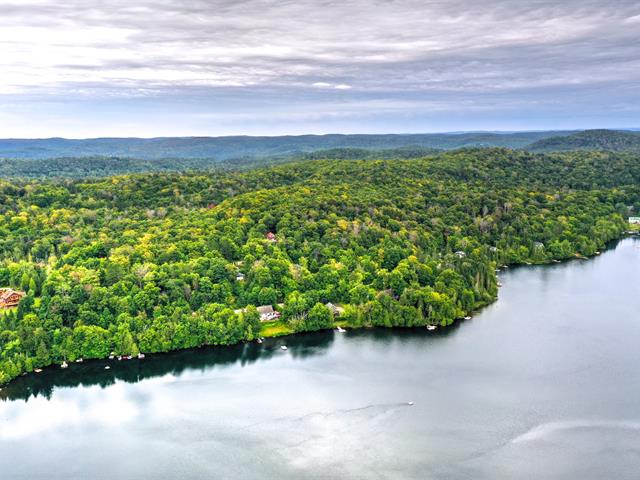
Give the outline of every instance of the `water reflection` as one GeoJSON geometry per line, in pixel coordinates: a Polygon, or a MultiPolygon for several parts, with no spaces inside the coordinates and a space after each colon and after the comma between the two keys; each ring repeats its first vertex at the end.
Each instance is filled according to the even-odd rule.
{"type": "Polygon", "coordinates": [[[104,360],[86,361],[81,364],[71,364],[67,370],[55,366],[44,369],[41,374],[32,374],[18,378],[0,391],[0,400],[6,401],[19,400],[27,401],[32,397],[41,396],[49,399],[57,387],[99,386],[103,388],[113,385],[118,381],[134,383],[151,378],[164,376],[168,374],[178,377],[188,370],[201,371],[216,368],[223,368],[237,364],[243,367],[259,361],[266,361],[281,353],[280,346],[286,344],[288,348],[287,352],[295,359],[303,359],[313,356],[324,355],[334,340],[335,332],[325,331],[280,338],[266,339],[263,344],[247,343],[230,346],[200,348],[147,356],[144,360],[116,361],[104,360]],[[108,365],[111,369],[104,369],[108,365]]]}

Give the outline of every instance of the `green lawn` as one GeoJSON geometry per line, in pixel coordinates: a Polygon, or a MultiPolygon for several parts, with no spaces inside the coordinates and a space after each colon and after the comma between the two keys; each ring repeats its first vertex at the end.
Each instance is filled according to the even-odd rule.
{"type": "Polygon", "coordinates": [[[261,336],[266,337],[275,337],[294,333],[294,332],[285,321],[276,320],[262,323],[261,336]]]}

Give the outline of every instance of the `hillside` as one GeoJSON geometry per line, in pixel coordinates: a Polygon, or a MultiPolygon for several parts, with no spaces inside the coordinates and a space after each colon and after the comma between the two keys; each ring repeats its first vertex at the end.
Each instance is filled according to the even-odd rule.
{"type": "Polygon", "coordinates": [[[240,172],[129,175],[95,180],[34,181],[0,181],[0,286],[22,290],[28,294],[17,308],[0,314],[0,384],[37,367],[78,359],[163,351],[207,345],[225,345],[268,335],[331,328],[338,320],[342,326],[418,327],[445,326],[497,298],[496,266],[508,263],[543,262],[593,254],[627,228],[624,216],[640,209],[640,163],[636,156],[619,154],[572,154],[547,156],[500,149],[471,149],[442,154],[432,158],[399,160],[312,160],[240,172]],[[256,305],[270,305],[280,308],[282,319],[261,324],[256,305]],[[336,319],[326,302],[343,305],[344,314],[336,319]]]}
{"type": "Polygon", "coordinates": [[[375,150],[358,148],[339,148],[301,153],[284,154],[265,157],[246,157],[223,160],[208,158],[137,159],[133,158],[107,157],[103,156],[41,159],[0,159],[0,178],[32,178],[36,179],[57,178],[76,178],[99,177],[137,173],[202,171],[207,170],[242,170],[282,163],[295,160],[338,159],[389,159],[418,158],[437,154],[439,150],[423,147],[399,147],[401,148],[375,150]]]}
{"type": "Polygon", "coordinates": [[[633,132],[606,130],[589,130],[566,136],[557,136],[539,140],[526,147],[527,150],[534,152],[570,151],[575,150],[592,150],[626,152],[640,152],[640,132],[633,132]]]}
{"type": "Polygon", "coordinates": [[[0,158],[23,159],[35,159],[101,157],[116,157],[146,160],[175,159],[212,159],[219,161],[241,158],[271,157],[332,149],[344,149],[349,148],[377,150],[411,147],[445,150],[466,147],[492,146],[497,147],[520,148],[538,140],[558,135],[559,132],[481,133],[473,133],[386,135],[318,135],[255,137],[247,136],[154,138],[150,139],[134,138],[103,138],[79,140],[58,138],[44,139],[0,139],[0,158]]]}

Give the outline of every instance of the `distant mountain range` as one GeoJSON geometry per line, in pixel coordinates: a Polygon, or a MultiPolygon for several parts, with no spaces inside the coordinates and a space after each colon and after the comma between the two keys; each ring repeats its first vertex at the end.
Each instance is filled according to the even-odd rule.
{"type": "Polygon", "coordinates": [[[0,139],[0,158],[41,159],[68,157],[123,157],[147,160],[174,158],[179,159],[210,158],[218,160],[253,157],[270,157],[332,149],[352,148],[374,150],[384,150],[409,147],[447,150],[468,147],[502,147],[518,149],[547,138],[575,133],[551,131],[546,132],[490,133],[412,134],[362,135],[316,135],[261,137],[240,136],[218,137],[168,137],[147,139],[137,138],[102,138],[78,140],[58,138],[42,139],[0,139]]]}
{"type": "Polygon", "coordinates": [[[578,150],[599,150],[625,152],[640,152],[640,132],[630,131],[596,130],[588,130],[569,135],[557,136],[541,139],[524,148],[530,151],[535,152],[569,151],[578,150]]]}
{"type": "Polygon", "coordinates": [[[101,177],[125,173],[168,172],[215,169],[242,169],[294,160],[337,159],[361,159],[422,158],[447,150],[466,148],[501,147],[542,153],[587,150],[640,153],[640,131],[588,130],[584,131],[559,131],[503,133],[495,132],[475,132],[440,134],[384,135],[314,135],[267,137],[236,136],[232,137],[172,137],[148,139],[134,138],[104,138],[76,140],[58,138],[44,139],[0,139],[0,177],[24,177],[35,178],[58,177],[76,178],[83,177],[101,177]]]}

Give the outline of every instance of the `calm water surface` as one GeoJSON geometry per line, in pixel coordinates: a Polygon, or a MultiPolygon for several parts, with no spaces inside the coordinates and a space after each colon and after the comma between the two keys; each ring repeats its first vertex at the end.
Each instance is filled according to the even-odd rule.
{"type": "Polygon", "coordinates": [[[441,332],[372,330],[345,333],[326,332],[243,346],[176,353],[118,364],[104,371],[105,362],[92,362],[21,378],[0,392],[0,477],[4,479],[295,479],[303,478],[402,479],[638,479],[640,475],[640,241],[628,239],[596,259],[546,267],[516,268],[502,274],[501,299],[470,321],[441,332]],[[278,348],[286,342],[288,351],[278,348]]]}

